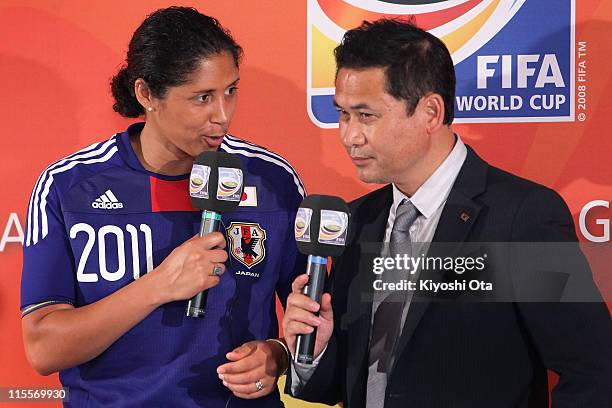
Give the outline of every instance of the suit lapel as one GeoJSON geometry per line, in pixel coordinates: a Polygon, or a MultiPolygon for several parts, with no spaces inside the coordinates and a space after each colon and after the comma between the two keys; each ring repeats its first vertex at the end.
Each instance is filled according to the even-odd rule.
{"type": "Polygon", "coordinates": [[[469,146],[466,146],[467,150],[467,155],[464,163],[457,177],[449,195],[443,210],[434,235],[433,242],[462,242],[467,240],[470,231],[478,217],[482,205],[473,199],[483,193],[486,189],[486,180],[488,169],[488,164],[481,159],[469,146]]]}
{"type": "MultiPolygon", "coordinates": [[[[367,355],[371,322],[371,301],[367,301],[363,296],[367,287],[371,286],[374,277],[372,273],[359,273],[359,262],[365,259],[370,259],[372,255],[364,252],[363,244],[370,243],[379,243],[383,240],[390,208],[393,202],[392,187],[389,185],[373,193],[362,205],[357,206],[357,213],[353,214],[351,222],[353,226],[352,238],[348,248],[354,248],[355,252],[343,255],[343,262],[348,261],[354,273],[347,295],[347,310],[341,321],[341,325],[348,330],[348,353],[349,357],[347,371],[347,390],[363,390],[361,386],[356,386],[356,382],[364,379],[366,374],[363,370],[367,355]]],[[[361,396],[354,394],[354,402],[358,407],[361,396]]]]}
{"type": "Polygon", "coordinates": [[[443,210],[432,242],[461,242],[465,241],[475,222],[481,210],[481,205],[466,196],[460,191],[453,189],[450,193],[443,210]]]}
{"type": "MultiPolygon", "coordinates": [[[[468,146],[468,154],[448,197],[438,223],[428,255],[436,256],[436,244],[441,242],[456,243],[468,240],[468,236],[480,213],[482,205],[472,199],[486,190],[486,176],[488,165],[476,155],[474,151],[468,146]]],[[[412,337],[420,321],[431,303],[431,296],[419,297],[418,291],[410,305],[395,354],[398,358],[412,337]]],[[[448,252],[444,255],[449,256],[448,252]]]]}

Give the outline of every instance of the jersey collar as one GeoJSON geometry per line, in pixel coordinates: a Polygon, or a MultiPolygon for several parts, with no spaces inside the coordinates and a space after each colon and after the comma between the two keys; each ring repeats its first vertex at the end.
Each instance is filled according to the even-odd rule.
{"type": "Polygon", "coordinates": [[[144,168],[142,164],[139,160],[130,142],[130,135],[140,133],[144,127],[145,123],[143,122],[138,122],[129,126],[127,130],[121,133],[116,136],[118,149],[119,154],[127,165],[134,170],[162,180],[183,180],[188,178],[189,174],[174,176],[164,175],[152,172],[144,168]]]}

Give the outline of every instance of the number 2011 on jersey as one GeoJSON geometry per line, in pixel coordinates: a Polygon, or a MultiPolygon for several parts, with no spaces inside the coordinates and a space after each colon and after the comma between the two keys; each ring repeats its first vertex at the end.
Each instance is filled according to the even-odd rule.
{"type": "MultiPolygon", "coordinates": [[[[98,274],[91,272],[85,272],[85,267],[94,245],[98,244],[98,251],[99,269],[101,277],[105,280],[110,281],[116,281],[124,277],[126,271],[125,234],[124,230],[117,226],[113,225],[106,225],[102,227],[96,232],[94,228],[90,225],[85,223],[77,223],[71,227],[69,234],[71,239],[75,239],[79,233],[85,233],[87,236],[87,241],[78,263],[77,272],[77,280],[80,282],[97,282],[99,278],[98,274]],[[109,239],[115,238],[116,240],[118,267],[117,271],[109,271],[107,267],[107,258],[106,243],[107,235],[109,239]]],[[[139,237],[139,231],[144,235],[144,242],[146,258],[146,272],[150,272],[153,268],[152,243],[152,235],[151,228],[145,224],[140,224],[138,229],[134,225],[128,224],[125,227],[130,241],[133,275],[134,279],[140,278],[139,237]]]]}

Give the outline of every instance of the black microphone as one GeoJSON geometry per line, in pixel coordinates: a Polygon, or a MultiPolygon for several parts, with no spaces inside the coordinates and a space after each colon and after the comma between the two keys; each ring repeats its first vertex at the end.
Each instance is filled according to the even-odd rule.
{"type": "MultiPolygon", "coordinates": [[[[194,162],[189,180],[189,192],[193,206],[203,210],[199,237],[220,230],[221,213],[235,210],[239,205],[243,191],[243,175],[242,164],[239,158],[229,153],[214,151],[206,151],[199,155],[194,162]]],[[[187,303],[186,316],[204,318],[207,296],[206,290],[192,297],[187,303]]]]}
{"type": "MultiPolygon", "coordinates": [[[[297,247],[302,254],[308,255],[307,272],[309,279],[303,290],[303,294],[320,304],[327,273],[327,260],[329,256],[340,256],[343,252],[347,241],[349,222],[349,210],[345,201],[338,197],[322,195],[309,195],[303,201],[296,215],[294,230],[297,247]]],[[[295,361],[302,363],[312,363],[316,337],[316,326],[313,332],[308,334],[301,334],[297,336],[295,361]]]]}

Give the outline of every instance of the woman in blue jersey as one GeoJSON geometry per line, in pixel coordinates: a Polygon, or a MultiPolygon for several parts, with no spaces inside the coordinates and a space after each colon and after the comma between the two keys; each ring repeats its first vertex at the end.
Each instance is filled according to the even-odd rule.
{"type": "Polygon", "coordinates": [[[157,11],[146,18],[132,36],[125,65],[112,80],[113,107],[121,116],[146,119],[107,140],[90,146],[48,166],[35,185],[29,207],[22,282],[23,339],[29,361],[43,376],[58,371],[63,385],[69,388],[70,398],[66,406],[281,406],[276,381],[289,364],[285,345],[276,338],[275,294],[284,302],[294,277],[303,271],[303,259],[296,252],[292,229],[295,212],[304,194],[303,184],[283,157],[226,133],[236,106],[241,48],[218,22],[192,8],[172,7],[157,11]],[[194,157],[206,150],[222,150],[240,156],[245,170],[245,196],[239,210],[223,216],[225,231],[195,238],[201,217],[189,204],[187,184],[194,157]],[[185,301],[204,289],[210,289],[205,319],[185,317],[185,301]]]}

